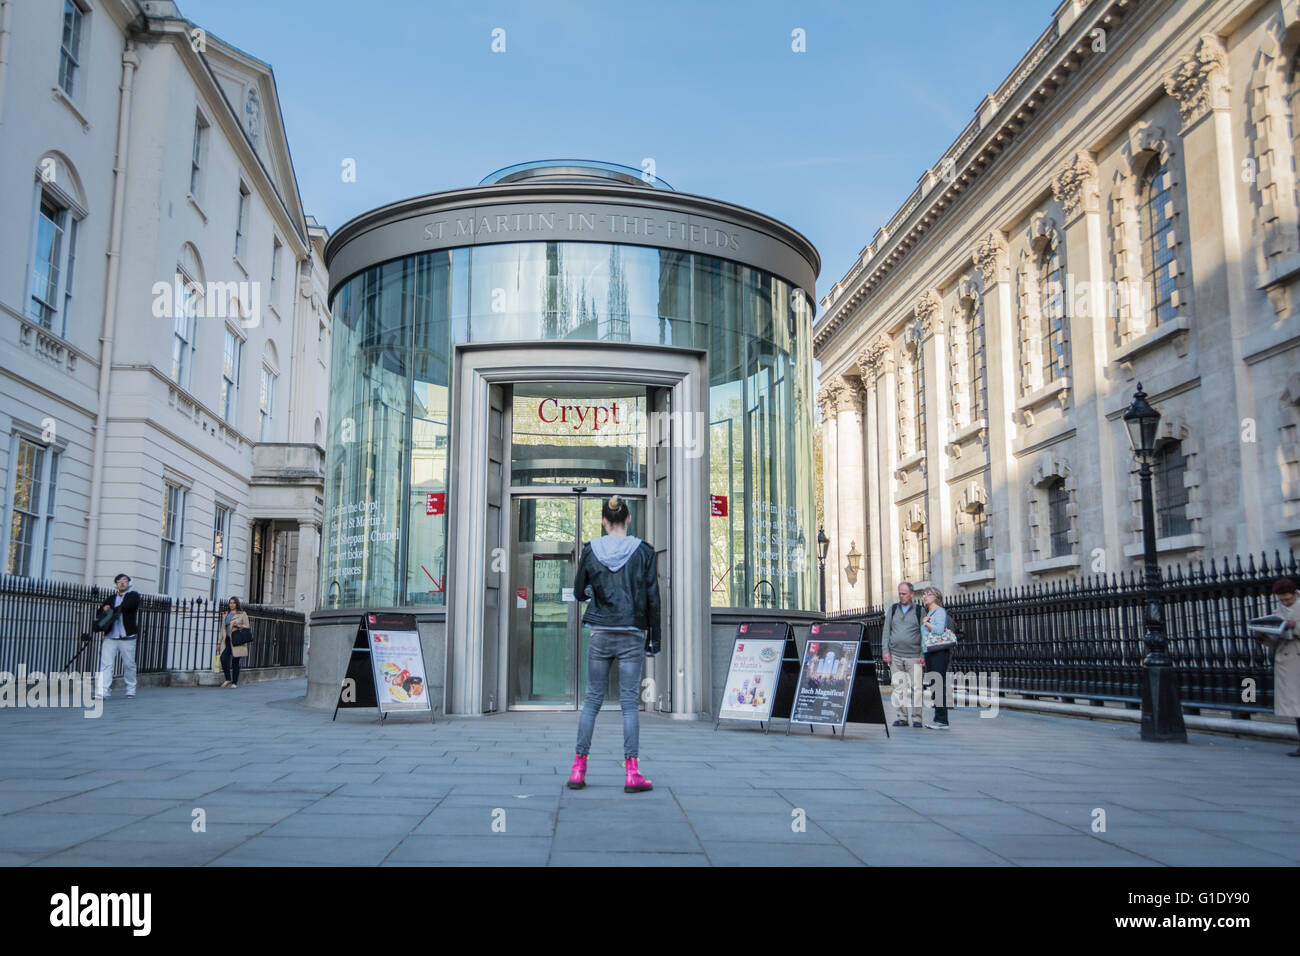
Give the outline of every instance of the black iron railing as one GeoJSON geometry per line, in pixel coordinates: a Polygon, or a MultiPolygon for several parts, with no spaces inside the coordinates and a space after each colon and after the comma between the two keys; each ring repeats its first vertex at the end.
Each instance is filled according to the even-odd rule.
{"type": "MultiPolygon", "coordinates": [[[[947,597],[945,604],[961,624],[962,633],[950,670],[999,674],[1000,691],[1025,696],[1084,700],[1099,704],[1115,700],[1137,708],[1141,694],[1144,585],[1140,571],[1096,577],[947,597]]],[[[1195,715],[1203,709],[1224,710],[1244,718],[1273,709],[1273,673],[1270,649],[1247,632],[1247,621],[1273,610],[1272,583],[1281,576],[1300,580],[1300,567],[1293,549],[1289,555],[1243,559],[1185,569],[1180,565],[1162,569],[1162,595],[1170,655],[1175,665],[1184,710],[1195,715]]],[[[863,621],[882,683],[889,683],[889,668],[879,660],[884,607],[833,614],[830,619],[863,621]]]]}
{"type": "MultiPolygon", "coordinates": [[[[0,672],[16,674],[21,664],[28,673],[69,670],[94,671],[98,666],[102,635],[93,632],[92,623],[96,610],[113,596],[115,589],[0,575],[0,672]]],[[[210,669],[226,609],[201,599],[182,599],[142,594],[137,619],[136,665],[139,673],[210,669]]],[[[288,609],[245,605],[254,639],[245,667],[265,668],[302,666],[304,659],[305,615],[288,609]]]]}

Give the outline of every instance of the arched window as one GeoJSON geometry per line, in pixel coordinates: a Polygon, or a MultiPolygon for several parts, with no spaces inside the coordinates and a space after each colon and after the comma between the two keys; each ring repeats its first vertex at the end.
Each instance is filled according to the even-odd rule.
{"type": "Polygon", "coordinates": [[[926,448],[925,375],[922,344],[918,341],[915,351],[913,362],[913,410],[915,435],[914,452],[920,452],[926,448]]]}
{"type": "Polygon", "coordinates": [[[986,537],[987,531],[987,515],[983,506],[978,506],[970,513],[971,527],[970,547],[973,558],[973,569],[978,571],[987,570],[990,565],[988,554],[986,537]]]}
{"type": "Polygon", "coordinates": [[[1141,204],[1140,213],[1143,265],[1144,287],[1151,300],[1151,317],[1154,327],[1173,319],[1176,312],[1172,297],[1176,287],[1175,271],[1175,237],[1172,196],[1169,190],[1169,172],[1167,162],[1156,156],[1150,160],[1143,174],[1140,190],[1141,204]]]}
{"type": "Polygon", "coordinates": [[[930,580],[930,549],[927,529],[924,524],[918,527],[915,532],[917,544],[917,555],[918,565],[917,576],[919,580],[926,581],[930,580]]]}
{"type": "Polygon", "coordinates": [[[1168,441],[1157,449],[1154,467],[1154,478],[1158,533],[1160,537],[1171,537],[1192,533],[1192,526],[1187,514],[1189,491],[1185,486],[1184,479],[1187,469],[1187,460],[1180,441],[1168,441]]]}
{"type": "Polygon", "coordinates": [[[1069,367],[1068,346],[1061,256],[1050,242],[1044,249],[1039,260],[1039,291],[1041,307],[1043,353],[1043,383],[1047,384],[1066,375],[1069,367]]]}
{"type": "Polygon", "coordinates": [[[987,418],[987,391],[983,311],[978,301],[972,301],[968,308],[966,319],[967,335],[968,378],[970,385],[970,398],[971,422],[987,418]]]}
{"type": "Polygon", "coordinates": [[[194,247],[187,242],[181,249],[176,268],[174,282],[172,359],[171,379],[182,387],[187,389],[191,386],[193,358],[195,347],[196,317],[205,314],[204,295],[204,276],[202,264],[194,247]]]}
{"type": "Polygon", "coordinates": [[[1068,513],[1069,496],[1063,479],[1059,477],[1046,486],[1051,550],[1051,557],[1065,556],[1071,554],[1071,545],[1069,541],[1070,523],[1068,513]]]}

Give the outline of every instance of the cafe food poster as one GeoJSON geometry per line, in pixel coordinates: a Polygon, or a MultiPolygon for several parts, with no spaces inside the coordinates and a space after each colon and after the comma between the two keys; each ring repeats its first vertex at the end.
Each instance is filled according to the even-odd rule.
{"type": "Polygon", "coordinates": [[[380,710],[385,713],[389,712],[430,709],[420,637],[416,631],[370,631],[371,656],[380,710]]]}
{"type": "Polygon", "coordinates": [[[718,719],[751,720],[767,721],[772,711],[784,644],[783,640],[751,640],[741,637],[735,641],[718,719]]]}
{"type": "Polygon", "coordinates": [[[855,642],[809,640],[806,646],[790,721],[800,723],[842,725],[845,721],[859,645],[855,642]]]}

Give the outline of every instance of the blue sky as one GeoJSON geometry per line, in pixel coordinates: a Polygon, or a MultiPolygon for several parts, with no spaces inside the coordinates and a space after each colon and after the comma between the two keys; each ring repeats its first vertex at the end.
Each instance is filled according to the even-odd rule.
{"type": "Polygon", "coordinates": [[[360,212],[396,199],[473,184],[495,169],[522,161],[559,157],[602,159],[639,167],[647,156],[674,188],[750,206],[791,224],[810,238],[823,256],[816,295],[824,295],[970,120],[979,101],[999,84],[1048,24],[1056,3],[1027,0],[896,2],[611,3],[576,0],[513,2],[389,0],[369,3],[328,0],[178,0],[186,18],[273,66],[304,206],[332,231],[360,212]],[[339,175],[344,158],[356,159],[357,182],[344,183],[339,175]],[[492,53],[492,30],[505,29],[506,52],[492,53]],[[806,53],[791,52],[793,29],[805,30],[806,53]]]}

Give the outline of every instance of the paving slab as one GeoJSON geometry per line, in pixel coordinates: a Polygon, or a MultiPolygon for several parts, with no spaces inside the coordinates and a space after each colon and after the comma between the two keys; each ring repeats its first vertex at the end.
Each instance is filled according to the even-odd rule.
{"type": "Polygon", "coordinates": [[[247,684],[236,701],[205,688],[149,688],[129,704],[111,700],[101,719],[87,722],[77,710],[0,710],[0,865],[419,865],[692,866],[988,865],[1059,866],[1296,865],[1300,860],[1300,808],[1294,799],[1296,772],[1286,744],[1191,733],[1186,747],[1143,743],[1134,725],[1084,721],[1008,710],[989,720],[957,713],[947,735],[907,730],[887,739],[878,727],[851,727],[847,740],[779,726],[771,733],[649,714],[642,721],[643,770],[656,784],[648,794],[622,793],[621,715],[611,710],[598,718],[586,790],[567,790],[577,714],[509,712],[483,718],[440,717],[436,723],[339,717],[303,706],[305,680],[247,684]],[[206,814],[207,833],[191,830],[196,807],[206,814]],[[1097,809],[1105,809],[1105,832],[1093,832],[1097,809]],[[792,828],[793,810],[803,810],[803,830],[792,828]],[[505,833],[492,827],[504,813],[505,833]]]}

